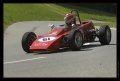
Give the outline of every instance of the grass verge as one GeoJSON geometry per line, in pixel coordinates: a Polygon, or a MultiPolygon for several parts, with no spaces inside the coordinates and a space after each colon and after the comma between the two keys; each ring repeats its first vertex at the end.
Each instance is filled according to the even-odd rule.
{"type": "MultiPolygon", "coordinates": [[[[27,4],[19,3],[20,4],[16,3],[5,3],[3,6],[4,9],[3,14],[3,20],[4,24],[3,25],[5,30],[9,25],[10,25],[16,22],[25,21],[63,21],[63,18],[65,14],[70,12],[72,8],[73,9],[77,9],[79,10],[79,14],[81,18],[82,21],[85,21],[90,19],[93,20],[98,20],[106,22],[111,22],[109,23],[105,23],[107,24],[111,26],[109,27],[116,27],[116,15],[100,11],[87,8],[81,7],[76,6],[72,4],[60,4],[56,3],[58,4],[53,3],[55,4],[52,4],[48,3],[50,4],[41,3],[37,4],[36,2],[36,4],[30,3],[32,4],[25,3],[27,4]]],[[[100,25],[104,23],[102,23],[95,23],[95,25],[100,25]]]]}

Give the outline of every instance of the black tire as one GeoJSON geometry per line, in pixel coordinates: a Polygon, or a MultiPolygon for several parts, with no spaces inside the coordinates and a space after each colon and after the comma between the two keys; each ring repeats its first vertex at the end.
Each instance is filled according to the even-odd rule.
{"type": "Polygon", "coordinates": [[[72,29],[68,35],[68,43],[69,47],[72,51],[76,51],[80,50],[83,45],[83,37],[82,33],[78,30],[73,29],[73,31],[72,29]],[[80,36],[79,42],[75,36],[77,36],[77,33],[79,38],[80,36]],[[77,43],[78,41],[80,45],[77,45],[75,41],[76,39],[77,43]]]}
{"type": "Polygon", "coordinates": [[[99,37],[98,35],[99,41],[101,44],[102,45],[108,45],[111,41],[111,30],[109,26],[107,25],[102,25],[104,26],[100,26],[99,33],[99,37]]]}
{"type": "Polygon", "coordinates": [[[31,45],[35,40],[37,36],[36,35],[34,32],[27,32],[23,35],[22,40],[22,47],[25,52],[30,53],[30,49],[29,49],[31,45]]]}

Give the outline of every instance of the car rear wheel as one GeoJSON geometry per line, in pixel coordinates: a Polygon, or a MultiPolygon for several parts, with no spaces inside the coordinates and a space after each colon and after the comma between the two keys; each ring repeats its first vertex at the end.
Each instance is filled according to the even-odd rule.
{"type": "Polygon", "coordinates": [[[83,38],[82,33],[78,30],[73,30],[75,29],[71,30],[68,36],[68,40],[69,48],[73,51],[75,51],[80,50],[83,45],[83,38]]]}
{"type": "Polygon", "coordinates": [[[100,41],[101,45],[108,45],[110,43],[111,39],[111,30],[109,26],[108,25],[104,25],[102,26],[101,26],[99,30],[99,34],[98,39],[99,37],[99,43],[100,41]]]}
{"type": "Polygon", "coordinates": [[[35,33],[33,32],[27,32],[23,35],[22,40],[22,47],[25,52],[30,53],[30,49],[29,49],[31,45],[35,40],[37,37],[35,33]]]}

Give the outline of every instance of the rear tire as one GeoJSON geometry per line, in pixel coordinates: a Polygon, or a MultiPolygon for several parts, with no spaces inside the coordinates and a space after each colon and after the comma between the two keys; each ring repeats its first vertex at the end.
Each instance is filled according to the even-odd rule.
{"type": "Polygon", "coordinates": [[[71,30],[68,36],[68,42],[69,48],[73,51],[75,51],[80,50],[83,45],[83,37],[82,33],[78,30],[72,29],[74,30],[71,30]]]}
{"type": "Polygon", "coordinates": [[[30,49],[31,44],[34,42],[37,37],[35,33],[33,32],[27,32],[23,35],[22,40],[22,47],[25,52],[30,53],[31,53],[29,47],[30,49]]]}
{"type": "Polygon", "coordinates": [[[111,41],[111,30],[109,26],[108,25],[105,25],[101,26],[99,30],[99,34],[98,39],[99,37],[99,43],[100,41],[101,45],[108,45],[111,41]]]}

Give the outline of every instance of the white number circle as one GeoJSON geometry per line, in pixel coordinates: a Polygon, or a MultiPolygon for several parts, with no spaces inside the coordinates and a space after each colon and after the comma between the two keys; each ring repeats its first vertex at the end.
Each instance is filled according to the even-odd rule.
{"type": "Polygon", "coordinates": [[[46,37],[38,39],[39,42],[46,42],[51,41],[55,39],[55,37],[46,37]]]}

